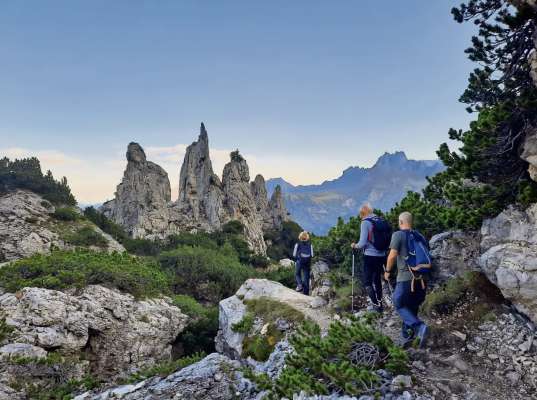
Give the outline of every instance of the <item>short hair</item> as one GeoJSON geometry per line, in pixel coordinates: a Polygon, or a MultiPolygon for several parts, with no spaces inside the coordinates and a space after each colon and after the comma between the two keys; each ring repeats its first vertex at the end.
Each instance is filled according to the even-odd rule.
{"type": "Polygon", "coordinates": [[[399,221],[404,223],[408,225],[412,225],[413,221],[413,217],[411,213],[407,211],[403,212],[399,215],[399,221]]]}
{"type": "Polygon", "coordinates": [[[368,203],[364,203],[360,208],[359,213],[360,217],[363,218],[367,217],[369,215],[373,212],[373,210],[372,206],[368,203]]]}
{"type": "Polygon", "coordinates": [[[298,238],[299,238],[300,241],[308,241],[310,238],[309,233],[306,231],[304,231],[300,233],[298,238]]]}

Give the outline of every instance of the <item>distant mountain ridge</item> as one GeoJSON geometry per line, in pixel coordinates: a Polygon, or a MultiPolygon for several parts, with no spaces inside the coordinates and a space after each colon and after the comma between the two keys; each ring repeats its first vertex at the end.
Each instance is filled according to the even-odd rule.
{"type": "Polygon", "coordinates": [[[277,185],[281,186],[287,208],[294,220],[307,230],[319,234],[325,234],[331,227],[335,225],[339,216],[347,219],[351,216],[357,215],[358,207],[365,202],[370,202],[374,207],[384,211],[388,210],[401,200],[408,191],[420,191],[427,183],[426,177],[433,176],[445,168],[439,160],[409,160],[404,152],[384,153],[371,168],[351,167],[344,170],[341,176],[333,180],[327,180],[320,184],[295,186],[281,178],[268,179],[267,184],[269,196],[277,185]]]}

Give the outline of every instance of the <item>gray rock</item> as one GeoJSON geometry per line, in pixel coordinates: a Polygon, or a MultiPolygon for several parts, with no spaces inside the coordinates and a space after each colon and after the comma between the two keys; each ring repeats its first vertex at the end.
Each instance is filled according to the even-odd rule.
{"type": "Polygon", "coordinates": [[[11,343],[0,347],[0,358],[5,359],[10,359],[14,357],[21,357],[35,359],[44,359],[47,355],[47,351],[40,347],[35,346],[27,343],[11,343]]]}
{"type": "MultiPolygon", "coordinates": [[[[233,359],[239,359],[242,352],[242,345],[245,335],[231,329],[234,324],[241,321],[246,313],[246,308],[244,301],[264,298],[285,304],[300,312],[306,317],[317,323],[323,331],[327,330],[331,322],[331,313],[326,305],[314,308],[315,299],[292,290],[279,283],[263,279],[248,279],[239,289],[235,295],[221,301],[219,305],[219,331],[216,340],[216,350],[233,359]]],[[[255,325],[260,329],[252,328],[258,334],[262,334],[262,327],[269,323],[282,327],[282,321],[259,321],[257,317],[255,325]]],[[[288,330],[292,327],[287,320],[288,330]]]]}
{"type": "Polygon", "coordinates": [[[459,276],[470,270],[478,270],[479,266],[478,262],[480,247],[479,234],[474,232],[450,231],[439,234],[433,236],[430,241],[430,250],[433,261],[433,277],[441,281],[444,281],[454,276],[459,276]]]}
{"type": "MultiPolygon", "coordinates": [[[[54,206],[39,195],[25,190],[17,190],[0,196],[0,261],[10,261],[31,256],[38,253],[42,254],[49,253],[52,248],[67,249],[73,248],[61,238],[59,233],[64,229],[59,224],[51,215],[55,210],[54,206]]],[[[106,251],[124,251],[123,247],[108,235],[101,231],[98,227],[91,225],[93,229],[102,235],[107,241],[106,251]]]]}
{"type": "Polygon", "coordinates": [[[75,400],[106,400],[110,399],[141,400],[151,399],[156,400],[188,400],[193,399],[218,400],[249,399],[253,398],[253,387],[251,383],[243,378],[239,371],[240,367],[239,363],[217,353],[213,353],[202,360],[164,378],[154,378],[143,381],[135,385],[127,385],[107,390],[101,393],[88,393],[75,397],[75,400]]]}
{"type": "Polygon", "coordinates": [[[118,186],[114,199],[104,203],[100,210],[107,216],[125,228],[132,237],[162,238],[178,232],[213,231],[221,229],[223,225],[232,220],[238,220],[245,225],[245,237],[251,249],[259,254],[266,254],[266,245],[263,232],[280,228],[283,222],[289,220],[280,189],[276,190],[269,202],[264,179],[260,174],[250,183],[249,168],[243,157],[233,157],[224,169],[222,180],[214,173],[209,153],[209,142],[206,128],[201,124],[199,139],[187,147],[180,173],[178,200],[171,204],[170,184],[167,174],[161,167],[147,160],[143,149],[136,143],[130,143],[127,153],[128,164],[122,182],[118,186]]]}
{"type": "Polygon", "coordinates": [[[504,296],[520,311],[535,321],[537,320],[537,203],[525,210],[521,210],[513,207],[508,208],[495,218],[484,221],[481,231],[482,236],[481,245],[482,254],[479,261],[480,266],[489,279],[499,288],[504,296]]]}
{"type": "Polygon", "coordinates": [[[324,260],[319,260],[312,265],[311,272],[312,277],[311,288],[311,295],[320,297],[328,301],[333,297],[334,291],[333,285],[329,277],[330,268],[328,264],[324,260]]]}
{"type": "Polygon", "coordinates": [[[286,268],[290,268],[294,267],[295,264],[293,260],[287,258],[279,261],[279,265],[282,267],[286,268]]]}
{"type": "Polygon", "coordinates": [[[171,357],[172,345],[178,335],[184,328],[188,318],[167,299],[156,299],[137,301],[131,296],[99,286],[89,286],[76,295],[40,288],[24,288],[17,295],[9,293],[0,296],[0,306],[5,316],[6,323],[14,329],[9,339],[13,344],[2,347],[6,351],[28,351],[40,356],[44,350],[53,349],[62,354],[78,354],[84,352],[96,376],[107,377],[127,373],[132,369],[140,368],[171,357]],[[19,347],[25,344],[34,346],[23,349],[19,347]]]}
{"type": "Polygon", "coordinates": [[[393,392],[394,391],[401,391],[402,389],[411,388],[412,386],[412,379],[410,376],[406,375],[396,375],[398,376],[394,377],[391,383],[393,392]]]}

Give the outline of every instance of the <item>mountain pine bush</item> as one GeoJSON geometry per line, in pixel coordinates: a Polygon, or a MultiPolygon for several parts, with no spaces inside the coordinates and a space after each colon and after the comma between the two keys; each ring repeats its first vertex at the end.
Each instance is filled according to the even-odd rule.
{"type": "Polygon", "coordinates": [[[286,357],[286,367],[275,381],[271,381],[266,375],[259,375],[246,371],[246,375],[256,383],[259,389],[268,391],[267,399],[293,398],[293,394],[303,391],[307,394],[327,395],[333,392],[355,396],[363,394],[375,394],[379,379],[374,370],[384,368],[394,373],[402,373],[408,370],[408,357],[405,351],[393,344],[390,338],[378,332],[365,322],[354,319],[348,326],[336,320],[330,327],[327,336],[322,336],[318,326],[310,322],[305,322],[290,341],[295,351],[286,357]],[[348,356],[354,344],[366,342],[377,347],[381,356],[379,361],[376,365],[370,366],[353,364],[348,356]]]}
{"type": "Polygon", "coordinates": [[[0,193],[5,193],[17,189],[26,189],[41,195],[47,200],[56,205],[76,205],[76,201],[72,193],[64,176],[60,181],[55,180],[50,170],[43,176],[40,163],[38,159],[34,157],[11,161],[5,156],[0,162],[0,193]]]}

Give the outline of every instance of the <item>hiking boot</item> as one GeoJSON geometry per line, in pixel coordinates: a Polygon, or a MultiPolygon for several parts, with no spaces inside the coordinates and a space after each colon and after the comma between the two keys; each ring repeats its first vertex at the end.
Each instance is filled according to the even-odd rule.
{"type": "Polygon", "coordinates": [[[303,291],[303,287],[301,286],[297,286],[295,290],[298,292],[302,292],[303,291]]]}
{"type": "Polygon", "coordinates": [[[412,335],[412,337],[406,337],[400,336],[396,341],[396,345],[403,348],[404,349],[408,349],[412,344],[414,339],[412,335]]]}
{"type": "Polygon", "coordinates": [[[418,347],[421,348],[425,346],[430,330],[428,326],[424,323],[422,323],[419,327],[417,333],[417,338],[419,339],[419,343],[418,347]]]}

